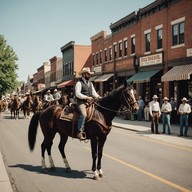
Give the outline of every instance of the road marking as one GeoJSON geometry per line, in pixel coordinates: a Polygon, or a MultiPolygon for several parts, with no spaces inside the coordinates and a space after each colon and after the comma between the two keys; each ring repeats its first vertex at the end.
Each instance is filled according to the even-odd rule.
{"type": "Polygon", "coordinates": [[[136,138],[149,141],[154,143],[158,143],[159,144],[168,146],[178,149],[192,152],[192,149],[187,147],[179,146],[175,144],[168,143],[165,141],[158,141],[153,138],[146,138],[145,136],[143,137],[137,136],[130,134],[124,133],[116,130],[112,130],[115,132],[121,134],[130,136],[136,138]]]}
{"type": "MultiPolygon", "coordinates": [[[[174,183],[163,178],[151,173],[140,168],[128,163],[117,158],[105,153],[102,154],[107,157],[108,157],[108,158],[113,160],[121,164],[131,168],[150,177],[159,181],[166,184],[183,192],[192,192],[192,191],[188,189],[178,185],[174,183]]],[[[88,147],[84,146],[84,148],[91,151],[92,150],[88,147]]]]}

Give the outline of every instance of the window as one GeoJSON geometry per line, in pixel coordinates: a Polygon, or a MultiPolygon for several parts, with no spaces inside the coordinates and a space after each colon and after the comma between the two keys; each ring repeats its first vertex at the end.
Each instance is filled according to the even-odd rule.
{"type": "Polygon", "coordinates": [[[94,54],[92,55],[93,67],[95,64],[95,55],[94,54]]]}
{"type": "Polygon", "coordinates": [[[162,47],[162,29],[158,29],[157,32],[157,49],[161,49],[162,47]]]}
{"type": "Polygon", "coordinates": [[[98,53],[96,53],[96,64],[98,64],[98,53]]]}
{"type": "Polygon", "coordinates": [[[117,44],[114,44],[114,59],[116,59],[117,55],[117,44]]]}
{"type": "Polygon", "coordinates": [[[150,33],[146,33],[148,34],[145,34],[145,52],[150,52],[150,33]]]}
{"type": "Polygon", "coordinates": [[[100,65],[102,62],[102,51],[100,51],[100,65]]]}
{"type": "Polygon", "coordinates": [[[134,54],[135,52],[135,37],[132,37],[131,40],[131,54],[134,54]]]}
{"type": "Polygon", "coordinates": [[[182,23],[179,23],[172,25],[172,44],[173,46],[181,44],[185,43],[184,42],[184,22],[180,22],[182,23]]]}
{"type": "Polygon", "coordinates": [[[124,40],[124,56],[127,56],[127,40],[124,40]]]}
{"type": "Polygon", "coordinates": [[[112,48],[110,46],[109,51],[109,59],[111,62],[112,58],[112,48]]]}
{"type": "Polygon", "coordinates": [[[104,52],[105,54],[105,63],[107,60],[107,50],[106,48],[104,52]]]}
{"type": "Polygon", "coordinates": [[[119,57],[122,57],[122,42],[119,42],[119,57]]]}

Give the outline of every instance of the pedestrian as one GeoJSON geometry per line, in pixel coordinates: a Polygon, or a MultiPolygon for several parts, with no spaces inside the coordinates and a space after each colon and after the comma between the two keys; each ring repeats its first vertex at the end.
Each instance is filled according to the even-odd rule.
{"type": "Polygon", "coordinates": [[[177,104],[173,97],[171,97],[170,102],[168,103],[170,103],[172,108],[171,115],[171,120],[170,120],[172,125],[172,123],[176,123],[177,111],[177,104]]]}
{"type": "Polygon", "coordinates": [[[138,96],[138,100],[137,100],[139,108],[137,113],[137,117],[138,121],[142,121],[143,112],[144,106],[144,102],[141,96],[138,96]]]}
{"type": "Polygon", "coordinates": [[[144,111],[144,117],[145,121],[149,121],[149,101],[147,97],[145,97],[144,111]]]}
{"type": "Polygon", "coordinates": [[[188,121],[189,115],[191,112],[191,108],[189,104],[187,103],[188,101],[186,97],[183,97],[182,101],[181,99],[182,102],[179,107],[178,112],[180,116],[180,135],[178,136],[183,136],[183,127],[185,127],[184,132],[184,136],[187,137],[188,127],[188,121]]]}
{"type": "Polygon", "coordinates": [[[151,132],[154,133],[154,127],[155,129],[155,133],[158,134],[159,134],[158,127],[159,121],[160,115],[161,117],[161,112],[159,104],[157,95],[155,95],[151,98],[154,99],[150,102],[149,106],[149,110],[151,118],[151,132]]]}
{"type": "Polygon", "coordinates": [[[86,109],[89,104],[89,103],[93,101],[93,98],[101,98],[97,93],[93,85],[89,80],[90,77],[93,72],[91,72],[89,67],[85,67],[78,73],[83,77],[76,83],[75,88],[75,95],[77,99],[77,106],[80,113],[80,116],[78,122],[77,129],[78,127],[78,137],[81,141],[82,140],[86,139],[86,135],[84,133],[84,126],[87,115],[87,113],[86,109]]]}
{"type": "Polygon", "coordinates": [[[162,116],[163,126],[163,132],[161,133],[165,134],[166,132],[166,124],[168,128],[168,132],[169,136],[171,134],[170,130],[171,130],[170,120],[170,116],[172,109],[171,105],[168,101],[170,100],[166,97],[163,98],[163,103],[161,109],[162,116]]]}

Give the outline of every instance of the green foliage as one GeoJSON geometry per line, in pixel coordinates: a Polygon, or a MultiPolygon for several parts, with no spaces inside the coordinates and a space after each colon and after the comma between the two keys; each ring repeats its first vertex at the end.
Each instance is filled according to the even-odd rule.
{"type": "Polygon", "coordinates": [[[16,54],[11,46],[7,45],[7,41],[4,38],[4,36],[0,35],[0,94],[4,94],[13,90],[15,90],[17,81],[16,82],[17,76],[16,71],[18,68],[18,64],[17,66],[16,62],[18,59],[16,54]]]}

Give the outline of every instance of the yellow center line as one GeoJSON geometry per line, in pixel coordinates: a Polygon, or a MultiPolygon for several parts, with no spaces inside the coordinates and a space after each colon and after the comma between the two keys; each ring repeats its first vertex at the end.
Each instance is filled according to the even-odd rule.
{"type": "Polygon", "coordinates": [[[130,134],[124,133],[116,130],[112,130],[115,132],[123,135],[126,135],[136,138],[149,141],[154,143],[158,143],[159,144],[168,146],[182,150],[188,151],[192,152],[192,149],[187,147],[179,146],[175,144],[168,143],[165,141],[159,141],[152,139],[154,138],[149,138],[137,136],[130,134]]]}
{"type": "MultiPolygon", "coordinates": [[[[105,153],[102,154],[107,157],[108,157],[108,158],[113,160],[117,162],[133,169],[148,176],[161,182],[166,184],[183,192],[192,192],[192,191],[188,189],[178,185],[174,183],[163,178],[151,173],[140,168],[128,163],[117,158],[105,153]]],[[[86,147],[86,149],[91,151],[92,150],[88,147],[84,146],[85,149],[86,147]]]]}

